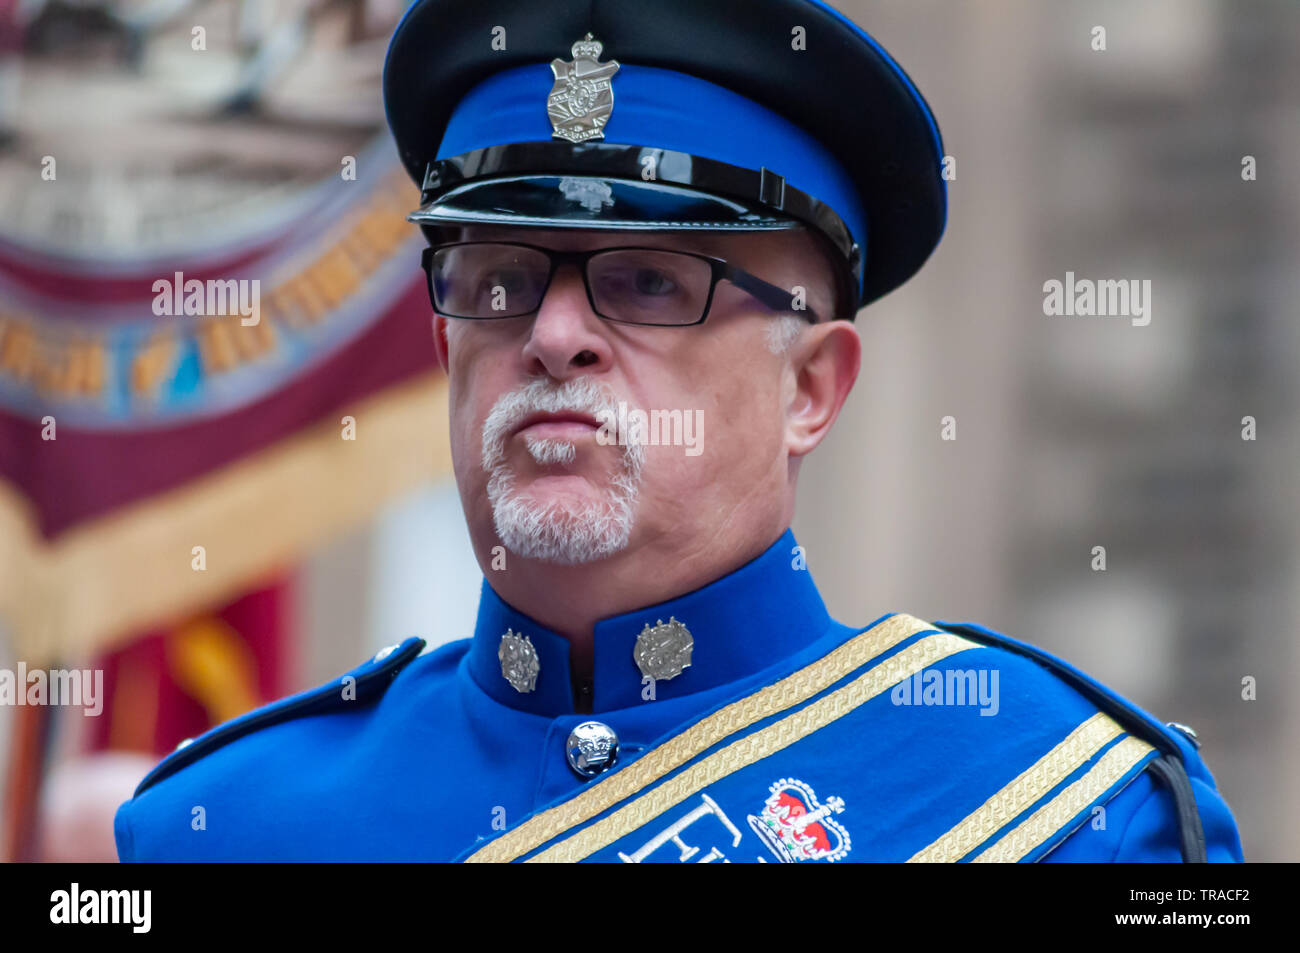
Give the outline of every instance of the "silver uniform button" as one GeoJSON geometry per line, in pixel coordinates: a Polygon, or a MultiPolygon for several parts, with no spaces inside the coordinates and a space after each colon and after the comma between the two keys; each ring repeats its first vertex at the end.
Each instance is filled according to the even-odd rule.
{"type": "Polygon", "coordinates": [[[498,653],[502,675],[517,692],[530,693],[535,689],[537,678],[540,671],[540,660],[536,649],[527,635],[513,633],[513,629],[509,629],[501,638],[498,653]]]}
{"type": "Polygon", "coordinates": [[[580,776],[586,778],[594,777],[613,766],[617,760],[619,745],[617,734],[606,724],[596,721],[587,721],[576,726],[569,735],[566,745],[566,755],[571,768],[580,776]]]}
{"type": "Polygon", "coordinates": [[[633,651],[634,659],[643,676],[658,681],[674,678],[690,665],[693,648],[693,636],[683,623],[671,616],[667,624],[660,620],[653,626],[647,624],[638,636],[633,651]]]}

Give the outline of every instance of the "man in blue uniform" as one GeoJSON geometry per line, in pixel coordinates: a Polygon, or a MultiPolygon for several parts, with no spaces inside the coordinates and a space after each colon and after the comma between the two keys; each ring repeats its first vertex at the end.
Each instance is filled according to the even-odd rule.
{"type": "Polygon", "coordinates": [[[159,764],[116,815],[122,860],[387,860],[701,862],[1241,860],[1238,832],[1188,729],[1163,724],[1056,658],[986,629],[889,614],[863,628],[830,618],[790,529],[800,463],[828,433],[859,371],[855,311],[909,279],[939,241],[945,213],[940,137],[929,108],[901,69],[857,26],[818,0],[555,0],[493,0],[466,8],[448,0],[420,0],[397,29],[384,74],[388,116],[405,165],[423,188],[419,210],[438,356],[448,372],[455,472],[483,581],[474,636],[425,654],[418,638],[398,645],[335,681],[217,727],[159,764]]]}

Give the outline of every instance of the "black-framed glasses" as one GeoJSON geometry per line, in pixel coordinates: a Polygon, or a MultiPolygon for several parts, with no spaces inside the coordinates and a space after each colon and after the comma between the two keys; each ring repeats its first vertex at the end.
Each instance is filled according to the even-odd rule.
{"type": "Polygon", "coordinates": [[[818,317],[794,293],[767,282],[721,259],[691,252],[633,246],[564,251],[521,243],[476,241],[439,244],[424,248],[422,259],[431,303],[438,314],[475,321],[519,317],[537,312],[560,265],[575,264],[582,275],[591,310],[603,319],[620,323],[657,326],[692,326],[706,321],[718,281],[725,280],[743,289],[773,312],[793,313],[816,324],[818,317]]]}

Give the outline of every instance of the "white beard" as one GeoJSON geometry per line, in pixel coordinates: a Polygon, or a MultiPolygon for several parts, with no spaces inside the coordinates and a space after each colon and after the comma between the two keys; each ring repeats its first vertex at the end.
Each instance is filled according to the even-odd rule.
{"type": "Polygon", "coordinates": [[[570,464],[576,457],[576,446],[573,442],[557,439],[543,439],[525,435],[526,446],[534,460],[542,465],[555,464],[570,464]]]}
{"type": "MultiPolygon", "coordinates": [[[[599,418],[601,411],[617,412],[618,400],[608,387],[585,375],[558,386],[541,377],[498,399],[483,425],[482,466],[489,475],[487,491],[497,533],[508,550],[521,557],[565,565],[588,563],[617,553],[627,546],[634,522],[646,449],[638,442],[629,442],[622,450],[621,466],[602,498],[585,501],[537,501],[526,491],[515,490],[516,475],[505,460],[505,443],[510,433],[527,417],[536,412],[579,412],[599,418]]],[[[576,457],[576,445],[565,440],[525,438],[530,455],[540,464],[569,463],[576,457]]]]}

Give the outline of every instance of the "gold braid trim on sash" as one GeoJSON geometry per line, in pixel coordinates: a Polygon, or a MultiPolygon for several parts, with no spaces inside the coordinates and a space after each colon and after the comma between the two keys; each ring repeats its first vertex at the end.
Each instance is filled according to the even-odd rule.
{"type": "Polygon", "coordinates": [[[1017,862],[1058,831],[1073,817],[1099,797],[1152,751],[1152,745],[1134,736],[1127,736],[1108,751],[1087,774],[1069,786],[1013,830],[975,858],[973,862],[1017,862]]]}
{"type": "Polygon", "coordinates": [[[840,718],[933,663],[961,651],[983,646],[950,633],[929,635],[871,669],[853,681],[795,713],[712,754],[619,810],[529,859],[527,862],[578,862],[646,824],[703,788],[788,746],[840,718]]]}
{"type": "Polygon", "coordinates": [[[1103,712],[1098,712],[1075,729],[1062,741],[940,838],[911,857],[908,862],[955,862],[964,857],[1012,820],[1035,804],[1049,791],[1093,757],[1108,743],[1123,733],[1122,727],[1103,712]]]}
{"type": "Polygon", "coordinates": [[[465,862],[509,862],[631,796],[721,740],[765,718],[796,705],[917,633],[935,630],[931,624],[904,614],[896,614],[869,628],[815,662],[785,678],[715,712],[620,771],[612,773],[573,798],[539,814],[470,855],[465,862]]]}

